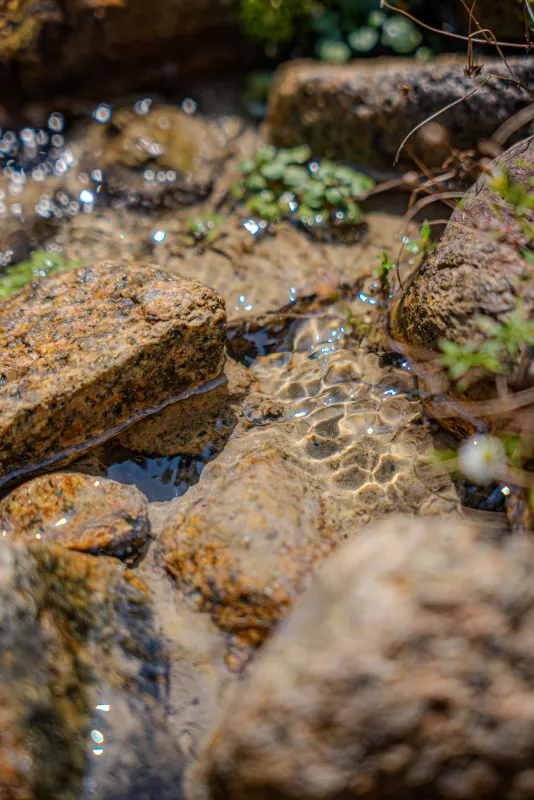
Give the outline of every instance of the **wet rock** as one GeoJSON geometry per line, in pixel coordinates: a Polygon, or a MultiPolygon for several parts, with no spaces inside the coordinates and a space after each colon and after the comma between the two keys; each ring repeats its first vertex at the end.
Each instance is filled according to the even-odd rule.
{"type": "Polygon", "coordinates": [[[56,544],[78,551],[116,556],[127,560],[134,558],[148,541],[150,530],[147,499],[136,488],[105,479],[96,479],[86,475],[74,473],[56,473],[38,477],[18,487],[0,502],[0,529],[5,538],[15,541],[34,542],[39,539],[43,545],[56,544]]]}
{"type": "Polygon", "coordinates": [[[225,338],[225,315],[223,300],[207,287],[154,268],[114,263],[68,272],[28,286],[0,304],[1,351],[0,420],[0,480],[5,480],[12,474],[25,472],[53,458],[69,455],[140,415],[209,381],[220,372],[225,338]]]}
{"type": "Polygon", "coordinates": [[[26,547],[1,540],[0,545],[0,716],[4,725],[0,741],[0,794],[7,799],[53,797],[69,799],[83,796],[99,798],[125,797],[151,779],[154,788],[144,787],[146,798],[164,797],[177,796],[183,760],[176,746],[169,740],[159,696],[164,689],[165,661],[142,584],[116,560],[72,553],[52,545],[26,547]]]}
{"type": "Polygon", "coordinates": [[[247,647],[261,642],[272,626],[285,612],[312,573],[315,563],[335,546],[340,538],[320,484],[291,453],[290,442],[279,432],[271,427],[263,431],[253,431],[248,437],[229,441],[221,457],[206,467],[198,484],[189,491],[164,528],[160,541],[166,567],[175,576],[181,596],[190,607],[210,612],[217,625],[247,647]]]}
{"type": "Polygon", "coordinates": [[[186,204],[197,201],[208,194],[214,178],[227,155],[220,130],[198,117],[190,115],[175,107],[161,105],[141,115],[131,108],[123,108],[114,112],[108,124],[93,123],[82,139],[83,153],[80,168],[90,172],[94,169],[102,170],[104,188],[109,196],[128,205],[144,205],[149,206],[186,204]]]}
{"type": "MultiPolygon", "coordinates": [[[[18,0],[10,3],[4,3],[0,31],[0,56],[15,65],[20,78],[19,89],[38,97],[41,102],[46,91],[55,90],[64,98],[67,79],[69,87],[102,87],[102,79],[107,76],[106,91],[139,90],[139,86],[148,83],[157,76],[159,89],[165,81],[169,86],[176,85],[177,76],[216,70],[226,63],[236,64],[247,52],[237,34],[231,18],[235,0],[158,0],[149,7],[143,0],[82,0],[76,4],[61,0],[18,0]]],[[[8,72],[4,77],[10,89],[8,72]]]]}
{"type": "MultiPolygon", "coordinates": [[[[531,246],[529,228],[534,222],[534,210],[528,209],[519,217],[516,210],[488,186],[488,179],[484,176],[464,196],[461,207],[456,208],[439,243],[426,259],[409,288],[405,291],[398,308],[396,326],[399,335],[411,344],[435,350],[441,337],[462,343],[484,339],[478,320],[481,315],[492,317],[502,322],[520,300],[528,316],[534,308],[534,284],[530,262],[521,254],[531,246]]],[[[515,145],[493,162],[493,167],[508,172],[512,179],[529,188],[534,171],[534,140],[528,139],[515,145]]]]}
{"type": "Polygon", "coordinates": [[[370,526],[330,558],[307,593],[267,645],[234,699],[190,778],[189,800],[224,798],[231,800],[329,799],[351,797],[402,799],[415,797],[524,800],[532,796],[532,764],[534,756],[534,709],[532,697],[534,587],[534,546],[524,537],[491,538],[466,521],[444,522],[395,518],[370,526]]]}
{"type": "Polygon", "coordinates": [[[220,384],[211,390],[195,394],[185,400],[168,406],[159,413],[151,416],[133,425],[120,434],[118,441],[124,446],[136,452],[166,456],[185,454],[199,456],[208,451],[212,453],[220,452],[241,416],[240,405],[246,395],[259,386],[254,374],[238,363],[228,358],[220,384]]]}
{"type": "MultiPolygon", "coordinates": [[[[431,64],[420,64],[396,58],[354,62],[348,65],[336,66],[311,62],[293,62],[280,68],[270,93],[266,132],[274,144],[285,148],[308,142],[316,156],[331,156],[364,164],[390,167],[404,136],[427,117],[470,92],[476,83],[464,74],[465,60],[443,59],[431,64]]],[[[415,150],[428,166],[438,166],[449,156],[451,148],[470,149],[481,139],[489,137],[502,122],[525,105],[528,93],[504,81],[492,80],[469,98],[442,114],[438,120],[420,130],[411,141],[415,150]]],[[[534,73],[529,59],[512,61],[514,72],[531,90],[534,86],[534,73]]],[[[485,62],[482,79],[493,73],[502,74],[502,61],[485,62]]],[[[529,130],[523,129],[518,139],[529,130]]]]}

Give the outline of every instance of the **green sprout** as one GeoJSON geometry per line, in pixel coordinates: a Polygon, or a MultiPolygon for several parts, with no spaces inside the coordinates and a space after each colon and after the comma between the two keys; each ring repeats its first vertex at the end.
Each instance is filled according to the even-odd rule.
{"type": "Polygon", "coordinates": [[[30,258],[15,265],[10,266],[0,273],[0,300],[4,299],[33,281],[43,279],[50,275],[83,266],[83,262],[65,259],[61,253],[52,253],[45,250],[39,250],[33,252],[30,258]]]}
{"type": "Polygon", "coordinates": [[[205,212],[189,219],[188,224],[188,232],[192,235],[195,242],[203,241],[210,243],[216,240],[220,235],[220,227],[224,221],[224,217],[222,215],[205,212]]]}
{"type": "Polygon", "coordinates": [[[383,294],[388,294],[390,289],[390,274],[396,265],[389,257],[386,251],[382,250],[381,254],[377,258],[379,259],[380,263],[376,270],[376,274],[380,282],[383,294]]]}
{"type": "Polygon", "coordinates": [[[295,219],[309,230],[320,231],[327,227],[332,231],[341,232],[345,235],[353,233],[361,224],[362,214],[358,201],[374,186],[373,180],[350,167],[329,160],[311,161],[311,149],[306,145],[288,149],[278,149],[269,145],[259,150],[253,159],[242,161],[240,167],[242,178],[232,189],[233,198],[244,202],[249,210],[268,222],[274,222],[284,218],[295,219]]]}

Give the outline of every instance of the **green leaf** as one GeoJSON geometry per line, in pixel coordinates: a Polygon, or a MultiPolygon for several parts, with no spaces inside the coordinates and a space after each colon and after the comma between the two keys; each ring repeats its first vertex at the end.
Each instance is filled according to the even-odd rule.
{"type": "Polygon", "coordinates": [[[253,192],[258,192],[263,190],[268,186],[266,179],[261,175],[257,173],[253,173],[247,178],[246,185],[247,189],[253,192]]]}
{"type": "Polygon", "coordinates": [[[289,166],[285,172],[283,179],[285,185],[296,190],[301,190],[307,185],[310,180],[310,176],[308,171],[305,167],[299,166],[289,166]]]}
{"type": "Polygon", "coordinates": [[[349,47],[344,41],[332,41],[326,40],[319,43],[316,48],[318,57],[321,61],[334,64],[343,64],[349,61],[351,56],[351,52],[349,47]]]}
{"type": "Polygon", "coordinates": [[[273,161],[277,154],[277,151],[275,147],[271,145],[267,145],[267,146],[258,150],[256,154],[256,162],[259,164],[265,164],[271,161],[273,161]]]}
{"type": "Polygon", "coordinates": [[[239,170],[244,174],[249,174],[255,171],[256,166],[254,161],[249,159],[245,159],[247,160],[242,160],[239,164],[239,170]]]}
{"type": "Polygon", "coordinates": [[[285,165],[277,161],[273,161],[273,162],[265,164],[260,168],[260,172],[262,176],[268,180],[278,181],[282,179],[285,171],[285,165]]]}
{"type": "Polygon", "coordinates": [[[378,32],[375,28],[363,26],[351,33],[348,38],[348,43],[352,49],[358,52],[368,52],[373,49],[378,42],[380,37],[378,32]]]}

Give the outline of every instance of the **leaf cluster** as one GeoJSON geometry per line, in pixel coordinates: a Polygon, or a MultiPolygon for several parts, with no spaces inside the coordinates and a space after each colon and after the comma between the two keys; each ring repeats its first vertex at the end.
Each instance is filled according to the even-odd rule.
{"type": "Polygon", "coordinates": [[[272,146],[268,146],[258,151],[253,159],[240,162],[242,178],[233,188],[234,197],[245,202],[249,210],[269,222],[289,217],[297,220],[308,228],[316,226],[351,227],[360,224],[362,217],[362,212],[357,200],[367,193],[374,185],[374,181],[362,173],[347,166],[329,160],[311,161],[311,152],[307,144],[299,147],[288,149],[278,149],[272,146]]]}

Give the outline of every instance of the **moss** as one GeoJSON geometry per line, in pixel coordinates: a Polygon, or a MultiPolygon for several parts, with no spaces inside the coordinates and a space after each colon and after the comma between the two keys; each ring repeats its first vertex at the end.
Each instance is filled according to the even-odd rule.
{"type": "Polygon", "coordinates": [[[0,300],[6,298],[33,281],[42,279],[50,275],[83,266],[83,262],[65,259],[63,255],[56,253],[50,253],[45,250],[34,251],[29,259],[7,268],[0,276],[0,300]]]}

